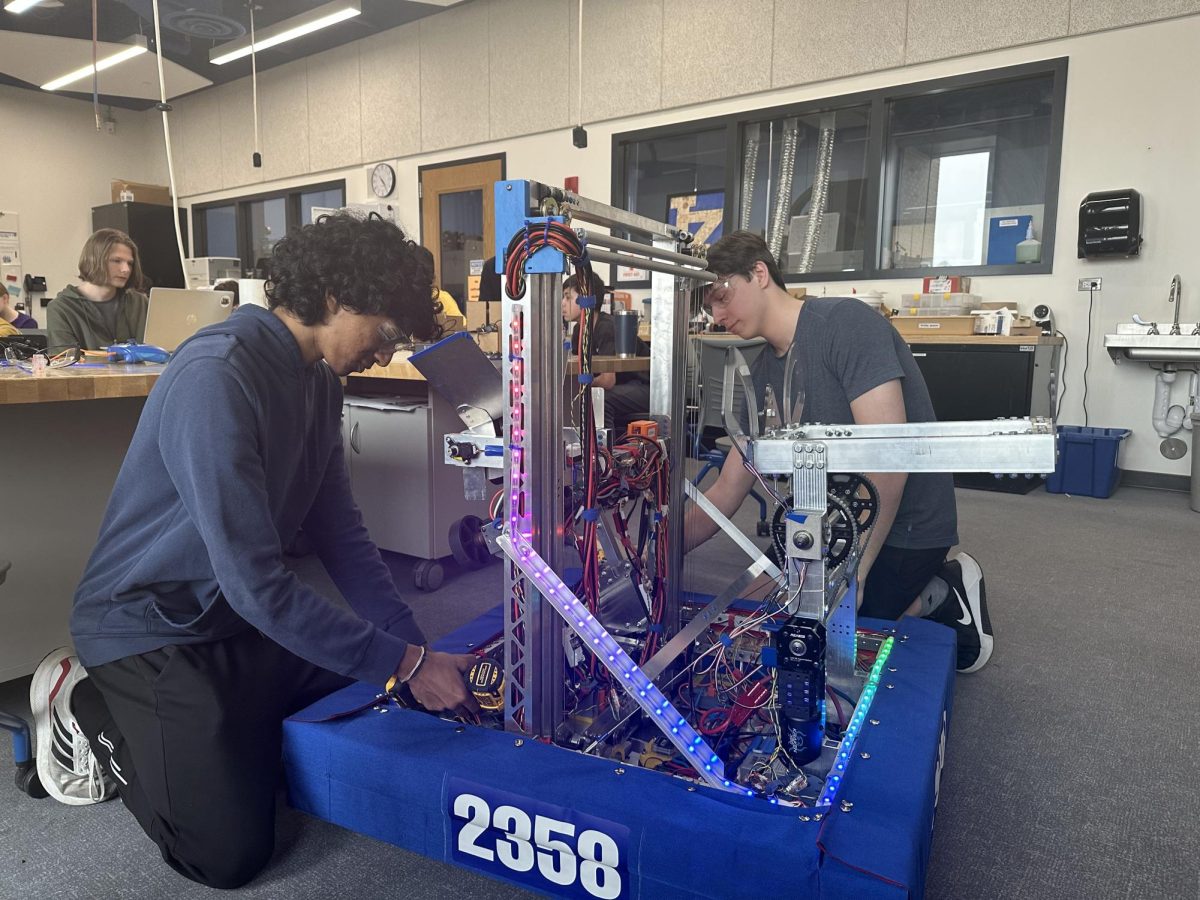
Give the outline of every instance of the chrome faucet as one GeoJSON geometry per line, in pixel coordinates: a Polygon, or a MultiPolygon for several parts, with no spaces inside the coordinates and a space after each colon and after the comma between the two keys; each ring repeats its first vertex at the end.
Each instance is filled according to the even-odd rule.
{"type": "Polygon", "coordinates": [[[1175,303],[1173,323],[1170,333],[1172,335],[1181,335],[1179,323],[1180,313],[1181,277],[1177,274],[1173,277],[1171,284],[1168,303],[1175,303]]]}

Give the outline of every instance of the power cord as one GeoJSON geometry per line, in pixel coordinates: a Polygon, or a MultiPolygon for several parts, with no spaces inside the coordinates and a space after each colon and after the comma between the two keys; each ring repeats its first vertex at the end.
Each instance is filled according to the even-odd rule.
{"type": "Polygon", "coordinates": [[[1053,417],[1055,422],[1058,422],[1061,412],[1064,397],[1067,390],[1067,384],[1066,377],[1069,355],[1069,343],[1066,335],[1060,330],[1056,330],[1055,334],[1063,339],[1063,344],[1064,348],[1062,362],[1058,381],[1059,389],[1053,417]]]}
{"type": "Polygon", "coordinates": [[[1083,372],[1083,393],[1082,402],[1084,417],[1084,426],[1088,427],[1089,419],[1087,405],[1088,384],[1087,379],[1088,371],[1090,364],[1090,351],[1092,335],[1092,327],[1094,288],[1089,288],[1089,299],[1087,341],[1085,345],[1085,366],[1083,372]]]}

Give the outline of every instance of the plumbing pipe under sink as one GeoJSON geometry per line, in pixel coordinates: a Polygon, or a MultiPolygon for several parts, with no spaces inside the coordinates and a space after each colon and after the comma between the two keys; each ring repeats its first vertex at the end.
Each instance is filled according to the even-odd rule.
{"type": "Polygon", "coordinates": [[[1153,426],[1161,438],[1169,438],[1181,429],[1192,431],[1191,416],[1196,410],[1198,383],[1200,377],[1194,372],[1189,375],[1189,401],[1187,407],[1170,403],[1171,391],[1178,374],[1174,369],[1165,367],[1156,375],[1153,414],[1153,426]]]}

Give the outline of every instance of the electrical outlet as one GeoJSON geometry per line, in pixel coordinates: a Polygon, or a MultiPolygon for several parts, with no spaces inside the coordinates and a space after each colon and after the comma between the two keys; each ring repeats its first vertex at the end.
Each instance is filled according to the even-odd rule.
{"type": "Polygon", "coordinates": [[[1094,278],[1082,278],[1078,279],[1078,291],[1082,292],[1097,291],[1101,291],[1102,278],[1098,277],[1094,278]]]}

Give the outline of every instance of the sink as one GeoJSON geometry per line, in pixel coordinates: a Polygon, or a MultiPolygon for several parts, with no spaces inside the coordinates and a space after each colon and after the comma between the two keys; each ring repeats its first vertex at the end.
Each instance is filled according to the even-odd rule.
{"type": "MultiPolygon", "coordinates": [[[[1152,363],[1200,363],[1200,334],[1192,334],[1198,328],[1195,323],[1179,324],[1180,335],[1173,335],[1165,333],[1151,334],[1149,326],[1130,324],[1117,324],[1116,333],[1105,334],[1105,347],[1114,362],[1119,364],[1124,360],[1152,363]]],[[[1158,325],[1160,332],[1169,331],[1172,326],[1168,323],[1158,325]]]]}

